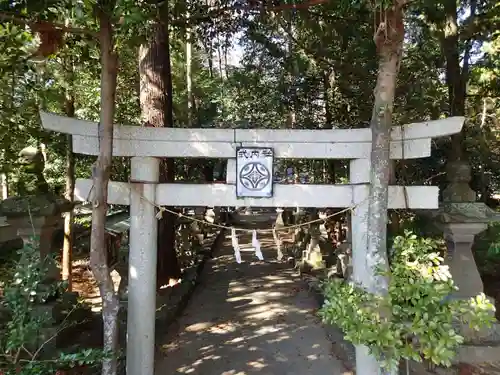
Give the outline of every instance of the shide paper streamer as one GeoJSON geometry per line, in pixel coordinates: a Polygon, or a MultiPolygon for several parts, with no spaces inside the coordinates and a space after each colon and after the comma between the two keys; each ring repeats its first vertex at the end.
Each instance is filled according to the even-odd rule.
{"type": "Polygon", "coordinates": [[[241,254],[239,245],[237,237],[235,228],[232,228],[231,231],[231,236],[232,244],[234,251],[235,256],[237,264],[241,263],[241,254]]]}
{"type": "Polygon", "coordinates": [[[264,260],[263,255],[261,251],[261,247],[260,243],[257,238],[257,231],[255,230],[253,230],[252,235],[252,246],[253,246],[255,250],[255,254],[259,260],[263,261],[264,260]]]}

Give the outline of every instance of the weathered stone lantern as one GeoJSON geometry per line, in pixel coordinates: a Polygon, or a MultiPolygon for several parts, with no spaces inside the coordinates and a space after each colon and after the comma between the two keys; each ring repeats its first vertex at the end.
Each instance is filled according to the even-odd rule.
{"type": "Polygon", "coordinates": [[[451,161],[447,167],[447,176],[449,184],[443,191],[443,200],[439,210],[433,214],[437,225],[443,230],[448,250],[446,261],[450,268],[455,284],[459,289],[453,296],[457,298],[468,298],[476,296],[484,291],[483,283],[480,276],[472,251],[475,236],[486,229],[489,223],[500,219],[500,215],[481,202],[476,202],[476,193],[470,188],[469,183],[471,179],[471,168],[465,161],[451,161]]]}
{"type": "MultiPolygon", "coordinates": [[[[16,229],[18,236],[22,238],[24,245],[30,245],[39,250],[42,261],[49,255],[52,249],[52,240],[54,232],[62,223],[62,214],[73,209],[73,204],[67,200],[51,193],[43,175],[45,164],[41,151],[33,147],[26,147],[19,154],[20,171],[22,178],[18,186],[18,190],[21,196],[12,196],[0,202],[0,215],[5,217],[7,224],[16,229]]],[[[50,279],[57,279],[59,275],[54,265],[47,276],[50,279]]]]}
{"type": "MultiPolygon", "coordinates": [[[[32,246],[39,249],[41,259],[43,260],[50,255],[52,248],[52,242],[54,231],[60,227],[62,222],[62,214],[72,209],[72,204],[65,199],[48,195],[31,195],[20,197],[16,196],[8,198],[0,203],[0,209],[1,215],[6,217],[6,222],[13,227],[17,229],[17,235],[21,237],[25,245],[32,246]]],[[[58,268],[52,267],[47,275],[49,279],[58,279],[58,268]]]]}

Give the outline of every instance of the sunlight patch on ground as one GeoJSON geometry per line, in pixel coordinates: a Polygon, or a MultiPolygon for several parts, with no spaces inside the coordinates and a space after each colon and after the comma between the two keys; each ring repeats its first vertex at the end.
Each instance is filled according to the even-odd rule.
{"type": "Polygon", "coordinates": [[[275,326],[264,326],[255,331],[255,333],[258,335],[264,335],[274,333],[276,333],[282,330],[282,328],[279,328],[275,326]]]}
{"type": "Polygon", "coordinates": [[[258,320],[267,320],[272,318],[286,311],[286,307],[278,304],[262,303],[251,308],[247,308],[239,314],[245,317],[245,319],[258,320]]]}
{"type": "Polygon", "coordinates": [[[200,322],[187,326],[185,329],[185,331],[190,332],[195,332],[204,331],[211,327],[215,323],[211,322],[200,322]]]}
{"type": "Polygon", "coordinates": [[[238,328],[238,326],[231,322],[227,322],[225,323],[221,323],[211,327],[208,330],[208,332],[216,334],[225,334],[235,332],[238,328]]]}
{"type": "Polygon", "coordinates": [[[269,365],[264,363],[264,359],[262,358],[257,359],[259,360],[247,362],[247,365],[252,368],[260,370],[261,370],[269,365]]]}
{"type": "Polygon", "coordinates": [[[266,341],[270,344],[274,344],[278,343],[282,341],[291,339],[291,337],[287,334],[282,333],[279,337],[273,339],[269,339],[266,341]]]}
{"type": "Polygon", "coordinates": [[[230,344],[230,345],[234,344],[238,344],[238,343],[246,341],[244,337],[236,337],[236,338],[226,341],[225,344],[230,344]]]}

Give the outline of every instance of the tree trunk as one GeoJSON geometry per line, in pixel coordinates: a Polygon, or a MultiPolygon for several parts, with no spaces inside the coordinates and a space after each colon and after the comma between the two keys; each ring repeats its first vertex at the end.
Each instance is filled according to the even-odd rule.
{"type": "MultiPolygon", "coordinates": [[[[331,105],[333,101],[333,94],[332,85],[334,74],[328,67],[324,72],[323,79],[323,87],[325,119],[325,129],[333,129],[333,114],[331,105]]],[[[336,167],[336,159],[327,159],[326,162],[326,169],[327,175],[326,182],[331,184],[335,184],[336,177],[335,173],[336,167]]]]}
{"type": "Polygon", "coordinates": [[[186,39],[186,82],[187,100],[188,120],[188,124],[189,128],[193,128],[193,104],[192,81],[192,31],[189,19],[189,13],[187,16],[186,39]]]}
{"type": "Polygon", "coordinates": [[[221,84],[222,86],[224,82],[224,78],[223,61],[222,63],[223,55],[222,48],[220,40],[220,38],[218,38],[217,50],[218,60],[219,73],[221,84]]]}
{"type": "MultiPolygon", "coordinates": [[[[471,41],[467,42],[464,54],[462,68],[460,65],[461,55],[459,49],[459,32],[457,2],[453,0],[445,0],[443,3],[446,16],[446,22],[444,30],[444,36],[441,41],[441,45],[446,62],[446,82],[448,90],[448,99],[450,116],[465,116],[466,91],[466,87],[469,75],[469,63],[471,47],[471,41]]],[[[464,139],[464,132],[459,133],[451,136],[451,149],[450,160],[459,160],[463,159],[464,155],[463,143],[464,139]]],[[[471,18],[475,17],[477,0],[473,0],[470,5],[471,18]]]]}
{"type": "Polygon", "coordinates": [[[288,34],[287,53],[287,57],[290,61],[290,65],[286,73],[286,86],[287,90],[286,94],[287,106],[287,116],[286,123],[288,128],[292,129],[296,127],[296,119],[297,89],[295,85],[298,73],[297,70],[297,61],[296,61],[294,44],[295,32],[293,17],[290,17],[287,22],[286,29],[283,33],[288,34]]]}
{"type": "Polygon", "coordinates": [[[212,42],[209,40],[207,40],[204,44],[205,52],[206,52],[210,78],[212,78],[214,77],[213,56],[213,49],[212,42]]]}
{"type": "Polygon", "coordinates": [[[9,194],[8,191],[8,178],[6,173],[0,173],[0,177],[1,181],[0,180],[1,185],[2,195],[2,199],[7,199],[9,194]]]}
{"type": "Polygon", "coordinates": [[[228,39],[230,37],[226,36],[226,41],[223,52],[224,60],[225,72],[225,76],[226,80],[229,80],[229,76],[228,61],[228,46],[230,42],[228,39]]]}
{"type": "MultiPolygon", "coordinates": [[[[390,162],[389,155],[390,137],[396,82],[401,57],[404,34],[403,16],[402,9],[396,8],[383,12],[386,28],[381,30],[380,26],[375,37],[379,55],[379,67],[377,83],[374,93],[375,99],[371,120],[372,138],[369,212],[368,223],[368,252],[367,260],[371,267],[381,266],[388,270],[387,248],[388,196],[388,187],[390,179],[390,162]]],[[[387,294],[387,278],[376,274],[369,289],[373,292],[380,294],[387,294]]]]}
{"type": "MultiPolygon", "coordinates": [[[[151,40],[146,44],[141,45],[139,52],[139,73],[141,78],[140,91],[141,114],[144,126],[167,127],[173,127],[172,89],[170,59],[169,34],[166,15],[162,20],[157,20],[153,27],[153,34],[151,40]]],[[[157,283],[158,287],[174,282],[180,278],[181,272],[175,248],[175,214],[165,213],[159,223],[158,234],[158,250],[157,283]]],[[[175,165],[173,159],[167,158],[160,165],[160,183],[171,182],[175,181],[175,165]]],[[[166,3],[160,13],[167,14],[166,3]]]]}
{"type": "MultiPolygon", "coordinates": [[[[368,274],[364,286],[368,291],[381,296],[388,295],[388,276],[377,273],[377,267],[383,271],[389,271],[387,248],[388,200],[388,188],[390,177],[390,137],[396,82],[400,64],[404,37],[403,10],[395,4],[393,8],[383,10],[378,15],[378,26],[374,38],[379,56],[379,67],[376,87],[374,91],[374,104],[371,121],[372,137],[371,167],[370,176],[370,192],[368,205],[367,232],[368,239],[365,270],[368,274]]],[[[359,375],[379,373],[380,369],[375,367],[376,362],[370,362],[375,368],[363,368],[359,375]]],[[[389,312],[381,311],[382,315],[389,312]]]]}
{"type": "Polygon", "coordinates": [[[104,9],[103,4],[99,4],[96,8],[100,27],[99,35],[102,71],[101,76],[101,107],[99,129],[99,142],[100,146],[99,155],[93,169],[93,177],[94,195],[92,199],[93,208],[92,217],[90,260],[93,273],[99,288],[103,306],[102,310],[103,322],[103,349],[113,356],[103,361],[102,370],[102,375],[115,375],[117,371],[118,323],[119,300],[114,290],[114,285],[106,262],[105,231],[109,177],[112,159],[113,125],[115,102],[117,67],[117,57],[113,49],[113,31],[110,17],[106,12],[111,9],[104,9]]]}
{"type": "MultiPolygon", "coordinates": [[[[72,260],[73,232],[72,228],[73,222],[73,210],[66,213],[64,223],[64,236],[62,258],[62,279],[68,283],[68,291],[72,291],[72,260]]],[[[72,150],[72,135],[68,134],[67,137],[66,160],[66,183],[65,198],[71,202],[74,202],[75,177],[75,159],[72,150]]],[[[75,117],[75,100],[73,90],[73,86],[66,92],[64,113],[68,117],[75,117]]]]}
{"type": "MultiPolygon", "coordinates": [[[[214,56],[213,49],[213,45],[211,40],[207,40],[203,43],[207,58],[209,71],[209,75],[211,80],[215,79],[214,70],[214,61],[213,63],[214,56]]],[[[213,173],[214,169],[212,161],[208,159],[201,159],[201,163],[205,180],[207,182],[213,181],[213,173]]],[[[217,113],[217,104],[214,104],[214,112],[217,113]]]]}

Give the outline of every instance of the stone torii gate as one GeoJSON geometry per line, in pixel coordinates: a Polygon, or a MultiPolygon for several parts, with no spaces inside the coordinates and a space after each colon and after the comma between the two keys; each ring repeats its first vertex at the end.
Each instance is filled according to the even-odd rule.
{"type": "MultiPolygon", "coordinates": [[[[372,134],[370,129],[320,130],[217,129],[158,128],[116,125],[113,131],[113,155],[132,157],[130,183],[110,181],[108,189],[108,204],[130,205],[131,220],[130,231],[127,345],[127,375],[154,375],[154,360],[157,221],[155,217],[155,207],[146,201],[163,206],[220,206],[345,208],[355,206],[351,216],[352,234],[353,280],[369,287],[374,270],[366,262],[368,201],[372,134]],[[275,158],[296,159],[350,159],[350,184],[332,185],[295,184],[291,185],[272,184],[273,193],[265,197],[237,197],[238,178],[236,157],[237,149],[243,147],[271,148],[275,158]],[[228,158],[227,184],[159,184],[159,157],[184,158],[228,158]]],[[[463,116],[393,127],[391,135],[390,159],[411,159],[431,156],[431,139],[459,133],[464,123],[463,116]]],[[[45,129],[73,135],[73,152],[88,155],[99,155],[98,124],[41,112],[42,125],[45,129]]],[[[439,188],[432,186],[389,186],[389,209],[437,209],[439,188]]],[[[356,347],[356,365],[359,374],[370,374],[378,365],[365,347],[356,347]]],[[[77,179],[75,197],[80,200],[86,200],[92,188],[92,179],[77,179]]]]}

